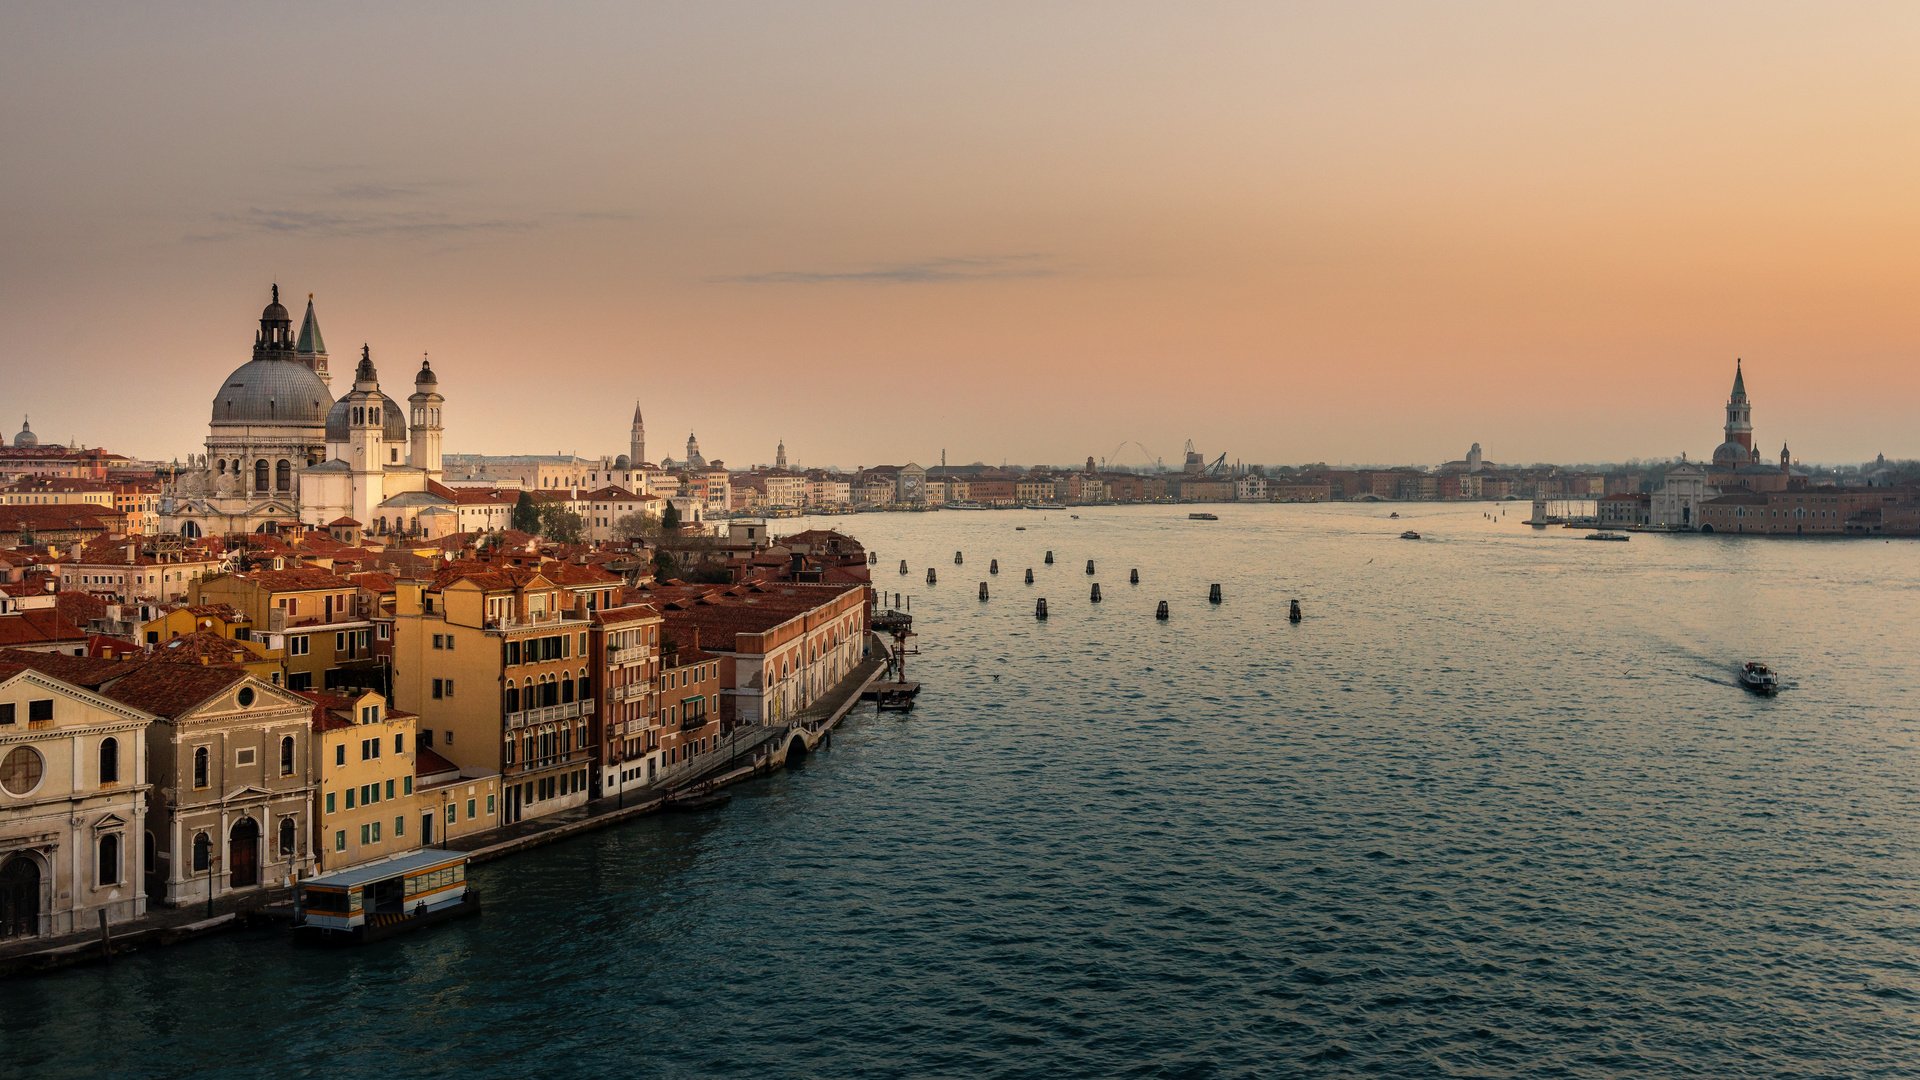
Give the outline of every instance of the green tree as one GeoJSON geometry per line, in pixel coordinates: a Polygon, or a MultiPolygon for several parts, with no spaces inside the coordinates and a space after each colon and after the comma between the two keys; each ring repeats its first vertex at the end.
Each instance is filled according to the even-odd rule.
{"type": "Polygon", "coordinates": [[[654,576],[657,581],[664,581],[677,577],[677,569],[672,553],[662,547],[655,550],[654,561],[654,576]]]}
{"type": "Polygon", "coordinates": [[[519,495],[510,517],[510,527],[514,530],[531,534],[540,531],[540,512],[532,500],[529,492],[523,489],[519,495]]]}
{"type": "Polygon", "coordinates": [[[575,544],[583,541],[585,528],[584,520],[581,515],[569,511],[559,504],[550,504],[542,509],[539,516],[539,534],[549,541],[562,544],[575,544]]]}
{"type": "Polygon", "coordinates": [[[677,530],[681,523],[679,512],[672,504],[668,502],[661,519],[661,527],[663,531],[670,532],[677,530]]]}
{"type": "Polygon", "coordinates": [[[662,530],[661,522],[649,515],[635,512],[616,519],[611,532],[615,539],[629,541],[657,535],[662,530]]]}

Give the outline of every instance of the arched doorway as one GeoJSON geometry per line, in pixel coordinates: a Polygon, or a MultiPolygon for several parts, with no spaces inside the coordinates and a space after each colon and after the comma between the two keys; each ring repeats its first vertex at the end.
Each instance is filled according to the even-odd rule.
{"type": "Polygon", "coordinates": [[[259,882],[259,847],[260,827],[250,817],[235,824],[230,833],[229,865],[231,872],[230,887],[236,889],[256,886],[259,882]]]}
{"type": "Polygon", "coordinates": [[[29,856],[17,855],[0,868],[0,939],[25,936],[37,936],[39,929],[40,875],[37,863],[29,856]]]}

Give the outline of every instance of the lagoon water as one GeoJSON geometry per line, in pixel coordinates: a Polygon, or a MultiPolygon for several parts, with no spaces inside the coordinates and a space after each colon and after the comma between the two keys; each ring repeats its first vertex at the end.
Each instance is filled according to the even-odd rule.
{"type": "Polygon", "coordinates": [[[923,648],[911,671],[927,688],[910,717],[857,712],[805,766],[740,787],[723,811],[643,820],[475,869],[487,908],[483,918],[357,951],[297,951],[267,932],[233,935],[0,986],[6,1076],[920,1077],[1655,1076],[1894,1076],[1920,1071],[1920,697],[1912,667],[1920,637],[1920,543],[1640,536],[1616,545],[1519,525],[1523,507],[1421,506],[1218,506],[1218,522],[1188,522],[1186,506],[832,518],[880,554],[875,584],[911,596],[923,648]],[[1746,658],[1776,664],[1789,687],[1771,701],[1738,690],[1733,673],[1746,658]],[[1285,601],[1298,597],[1307,618],[1289,626],[1285,601]]]}

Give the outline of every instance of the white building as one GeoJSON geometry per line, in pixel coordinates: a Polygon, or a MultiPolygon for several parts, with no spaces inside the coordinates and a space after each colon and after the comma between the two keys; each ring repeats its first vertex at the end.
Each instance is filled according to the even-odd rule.
{"type": "Polygon", "coordinates": [[[1697,463],[1684,461],[1666,471],[1661,487],[1652,494],[1650,516],[1652,525],[1689,530],[1698,529],[1700,521],[1700,507],[1703,502],[1720,494],[1718,488],[1708,485],[1708,470],[1697,463]]]}
{"type": "MultiPolygon", "coordinates": [[[[151,715],[19,663],[0,664],[0,939],[64,934],[97,926],[101,910],[111,923],[136,918],[147,911],[139,864],[145,827],[147,783],[144,744],[151,715]]],[[[64,659],[50,656],[39,662],[54,665],[64,659]]]]}

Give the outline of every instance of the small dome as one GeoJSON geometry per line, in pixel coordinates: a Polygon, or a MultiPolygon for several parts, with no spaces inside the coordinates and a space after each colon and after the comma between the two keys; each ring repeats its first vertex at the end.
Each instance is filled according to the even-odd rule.
{"type": "Polygon", "coordinates": [[[623,471],[629,470],[631,466],[629,455],[623,454],[615,459],[614,466],[616,470],[623,471]]]}
{"type": "Polygon", "coordinates": [[[437,377],[426,360],[423,359],[422,367],[415,380],[416,386],[437,386],[437,377]]]}
{"type": "Polygon", "coordinates": [[[211,422],[213,426],[270,424],[317,425],[322,424],[332,400],[331,393],[315,372],[304,364],[289,359],[264,358],[251,361],[237,369],[226,379],[213,400],[211,422]]]}
{"type": "Polygon", "coordinates": [[[278,287],[275,283],[272,287],[272,298],[269,304],[264,308],[261,318],[263,323],[268,322],[290,323],[290,315],[286,308],[280,303],[278,287]]]}
{"type": "Polygon", "coordinates": [[[38,446],[39,441],[29,424],[24,417],[21,431],[14,438],[12,445],[17,448],[28,448],[38,446]]]}
{"type": "MultiPolygon", "coordinates": [[[[401,407],[381,392],[382,424],[382,436],[385,441],[406,442],[409,437],[407,417],[401,407]]],[[[334,403],[325,418],[325,440],[330,443],[345,443],[350,437],[350,413],[352,394],[334,403]]]]}

